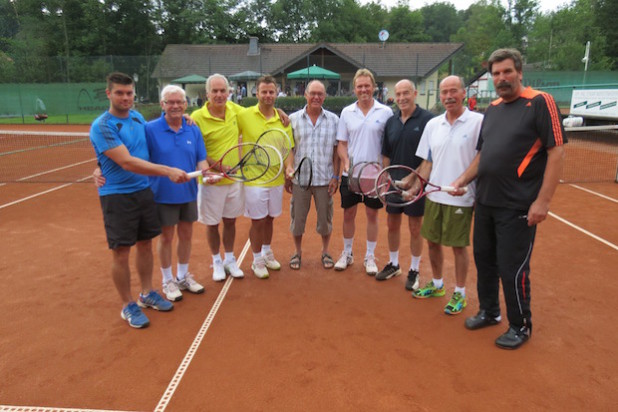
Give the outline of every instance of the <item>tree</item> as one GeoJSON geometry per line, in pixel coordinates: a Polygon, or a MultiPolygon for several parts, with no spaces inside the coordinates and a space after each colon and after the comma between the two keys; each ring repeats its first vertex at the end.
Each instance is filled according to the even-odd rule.
{"type": "Polygon", "coordinates": [[[430,37],[430,41],[435,42],[447,42],[451,41],[451,36],[455,34],[463,25],[463,19],[462,14],[458,13],[455,7],[450,3],[445,3],[440,2],[422,7],[420,11],[423,17],[423,31],[430,37]]]}
{"type": "Polygon", "coordinates": [[[430,36],[423,31],[423,16],[421,11],[412,11],[406,6],[401,3],[390,10],[388,20],[388,27],[390,34],[390,40],[394,42],[423,42],[431,40],[430,36]]]}

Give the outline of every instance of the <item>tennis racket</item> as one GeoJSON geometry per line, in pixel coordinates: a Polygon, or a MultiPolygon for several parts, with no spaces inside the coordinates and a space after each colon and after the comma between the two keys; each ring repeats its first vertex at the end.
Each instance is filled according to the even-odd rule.
{"type": "Polygon", "coordinates": [[[212,180],[216,180],[217,176],[240,182],[247,182],[257,180],[264,176],[267,172],[271,164],[270,159],[269,150],[261,146],[254,143],[242,143],[232,147],[225,152],[220,159],[206,169],[188,173],[190,178],[200,177],[210,183],[212,180]]]}
{"type": "MultiPolygon", "coordinates": [[[[385,205],[399,207],[410,205],[430,193],[442,191],[445,192],[452,192],[456,189],[451,186],[440,186],[429,182],[421,176],[413,169],[407,166],[401,165],[395,165],[387,167],[380,171],[375,181],[375,191],[378,197],[385,205]],[[420,184],[420,190],[416,193],[411,193],[404,188],[402,180],[411,174],[413,174],[415,178],[419,180],[420,184]]],[[[463,187],[462,190],[467,191],[467,187],[463,187]]]]}
{"type": "Polygon", "coordinates": [[[375,182],[382,168],[378,162],[360,162],[354,164],[350,169],[348,173],[348,187],[352,192],[369,197],[377,197],[375,182]]]}
{"type": "Polygon", "coordinates": [[[304,190],[308,190],[311,185],[312,179],[312,160],[306,156],[301,159],[295,170],[293,174],[289,176],[292,180],[293,183],[297,185],[304,190]]]}
{"type": "Polygon", "coordinates": [[[281,158],[284,160],[286,159],[292,148],[292,141],[290,137],[284,130],[276,128],[271,128],[262,133],[257,140],[256,143],[264,147],[271,147],[277,150],[281,154],[281,158]]]}

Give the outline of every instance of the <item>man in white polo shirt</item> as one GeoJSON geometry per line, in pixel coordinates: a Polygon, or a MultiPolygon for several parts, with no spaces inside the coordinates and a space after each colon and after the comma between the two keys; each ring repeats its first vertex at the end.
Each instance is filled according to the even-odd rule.
{"type": "MultiPolygon", "coordinates": [[[[463,104],[466,94],[464,82],[459,76],[447,76],[440,84],[440,99],[446,111],[443,115],[433,118],[427,123],[417,149],[416,155],[424,160],[417,170],[419,174],[433,183],[442,186],[451,185],[468,167],[477,153],[476,147],[483,118],[481,114],[469,111],[463,104]]],[[[418,298],[440,297],[446,295],[443,279],[443,255],[442,246],[451,246],[454,254],[456,287],[451,299],[443,310],[448,314],[459,314],[467,304],[466,299],[465,284],[469,263],[468,247],[470,242],[470,232],[475,190],[472,182],[463,196],[454,196],[445,192],[435,192],[427,196],[421,234],[427,240],[433,277],[424,287],[413,292],[413,297],[418,298]]],[[[418,179],[410,192],[416,193],[418,189],[418,179]]]]}
{"type": "Polygon", "coordinates": [[[350,167],[350,156],[355,163],[369,161],[381,163],[382,158],[381,153],[382,143],[386,122],[393,114],[392,109],[380,103],[373,98],[373,94],[376,84],[372,73],[366,69],[359,69],[354,76],[353,85],[358,101],[346,107],[342,111],[338,127],[337,139],[338,143],[337,152],[341,160],[344,171],[340,188],[341,198],[341,205],[344,210],[343,230],[344,244],[344,249],[339,259],[335,265],[335,270],[345,270],[353,261],[353,244],[355,229],[355,220],[358,203],[364,203],[367,220],[367,226],[366,253],[364,263],[366,273],[372,276],[378,273],[378,269],[375,260],[374,253],[377,242],[378,230],[378,210],[383,207],[381,201],[377,198],[368,198],[349,190],[347,172],[350,167]]]}

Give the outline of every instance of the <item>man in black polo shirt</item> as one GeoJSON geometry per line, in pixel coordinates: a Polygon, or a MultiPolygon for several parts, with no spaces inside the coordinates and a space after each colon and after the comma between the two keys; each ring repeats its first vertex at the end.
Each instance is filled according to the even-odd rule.
{"type": "Polygon", "coordinates": [[[517,349],[530,338],[532,330],[530,303],[530,261],[537,225],[547,217],[550,202],[558,185],[563,163],[565,136],[558,108],[551,95],[522,86],[522,57],[515,49],[500,49],[493,52],[488,61],[488,66],[499,99],[491,103],[486,112],[477,149],[479,153],[468,170],[453,185],[460,187],[478,177],[473,243],[474,256],[478,274],[477,286],[481,311],[464,321],[467,329],[474,330],[497,324],[501,321],[499,302],[499,283],[501,279],[506,303],[509,329],[495,341],[496,345],[505,349],[517,349]]]}
{"type": "MultiPolygon", "coordinates": [[[[391,165],[405,165],[416,169],[423,160],[415,155],[417,148],[426,124],[434,116],[429,112],[419,107],[415,102],[417,94],[414,83],[405,79],[398,82],[395,86],[395,94],[399,112],[395,113],[386,123],[382,148],[383,163],[384,167],[391,165]]],[[[424,198],[406,207],[386,207],[387,217],[389,252],[389,261],[382,271],[376,275],[376,280],[386,280],[401,274],[399,262],[400,228],[403,214],[408,215],[408,228],[410,232],[410,239],[411,263],[405,287],[408,290],[416,290],[419,286],[419,268],[423,243],[420,232],[424,207],[424,198]]]]}

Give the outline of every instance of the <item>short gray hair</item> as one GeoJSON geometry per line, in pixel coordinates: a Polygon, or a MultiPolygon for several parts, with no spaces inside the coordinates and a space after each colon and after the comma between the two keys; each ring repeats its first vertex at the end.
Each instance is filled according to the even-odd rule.
{"type": "Polygon", "coordinates": [[[170,84],[170,85],[165,86],[162,90],[160,96],[160,100],[162,101],[166,100],[167,96],[171,94],[180,94],[185,102],[186,100],[186,94],[184,90],[180,87],[179,86],[170,84]]]}
{"type": "Polygon", "coordinates": [[[225,84],[227,90],[230,91],[230,85],[228,79],[224,76],[218,73],[215,73],[208,77],[205,84],[205,88],[207,93],[209,92],[212,80],[216,79],[220,79],[224,80],[225,84]]]}

